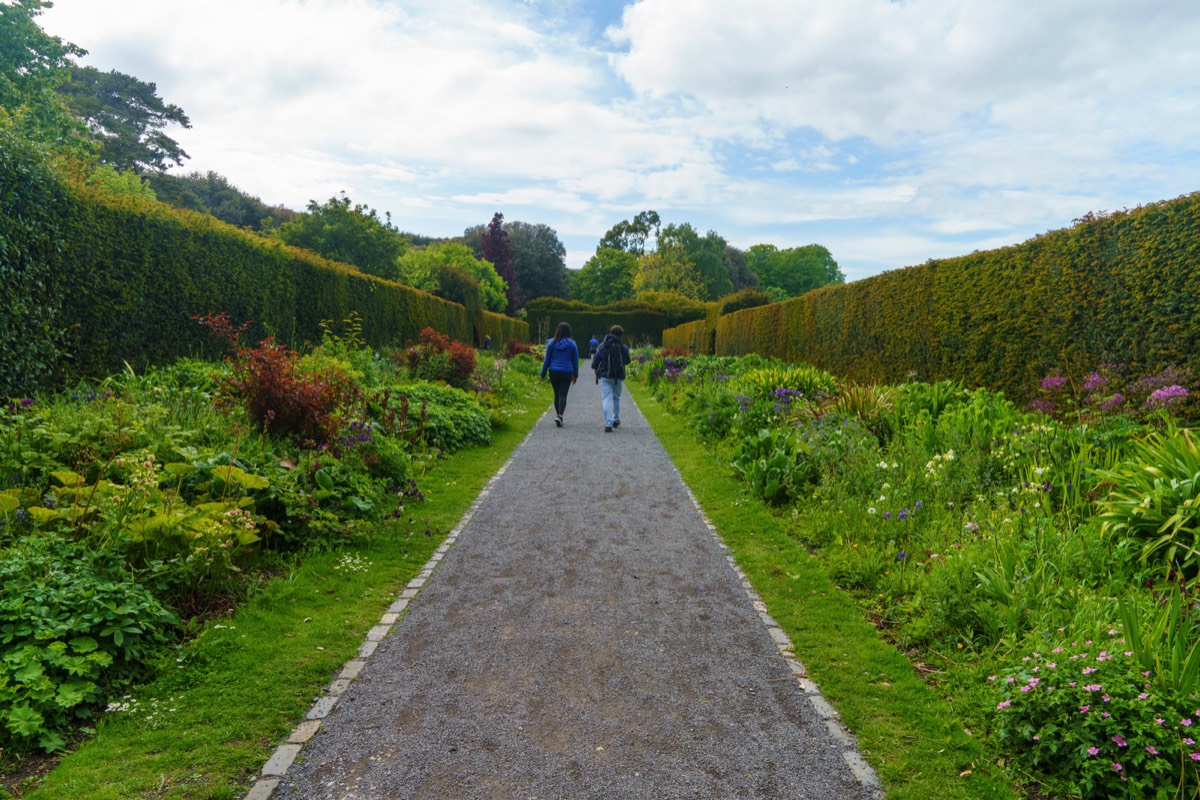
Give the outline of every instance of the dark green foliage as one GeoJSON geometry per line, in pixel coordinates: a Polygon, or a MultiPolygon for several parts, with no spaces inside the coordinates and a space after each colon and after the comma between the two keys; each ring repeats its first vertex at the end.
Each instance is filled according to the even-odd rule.
{"type": "Polygon", "coordinates": [[[498,275],[506,282],[508,303],[506,313],[513,314],[524,305],[526,298],[518,280],[512,248],[508,234],[503,225],[503,215],[497,212],[482,234],[481,249],[483,259],[492,263],[498,275]]]}
{"type": "Polygon", "coordinates": [[[647,249],[647,242],[652,239],[657,240],[661,227],[661,219],[656,211],[649,210],[638,213],[633,219],[620,222],[613,226],[602,238],[597,248],[597,252],[606,248],[638,255],[645,253],[647,249]]]}
{"type": "Polygon", "coordinates": [[[713,231],[709,231],[703,238],[688,222],[678,225],[668,225],[662,231],[659,237],[659,252],[664,254],[676,248],[683,253],[685,260],[694,266],[704,285],[703,300],[714,300],[732,292],[734,288],[724,261],[727,245],[725,239],[713,231]]]}
{"type": "Polygon", "coordinates": [[[407,407],[411,426],[424,444],[446,453],[451,453],[470,445],[485,445],[491,442],[491,428],[486,415],[476,402],[464,391],[440,384],[420,382],[403,386],[397,393],[393,402],[398,405],[403,401],[407,407]]]}
{"type": "Polygon", "coordinates": [[[46,165],[46,155],[40,148],[16,133],[0,119],[0,399],[30,394],[56,369],[62,338],[62,326],[54,263],[57,252],[62,245],[61,219],[59,213],[64,191],[59,181],[46,165]]]}
{"type": "Polygon", "coordinates": [[[385,220],[380,220],[375,211],[362,204],[351,206],[351,200],[343,193],[340,198],[334,197],[322,205],[310,200],[306,211],[272,231],[271,235],[290,245],[309,250],[331,260],[354,265],[367,274],[394,280],[399,276],[396,260],[405,250],[407,241],[391,223],[389,214],[385,220]]]}
{"type": "Polygon", "coordinates": [[[723,315],[747,308],[751,308],[768,304],[773,301],[767,293],[757,288],[746,288],[721,298],[717,303],[718,314],[723,315]]]}
{"type": "Polygon", "coordinates": [[[34,743],[46,750],[57,750],[66,744],[61,735],[76,719],[89,717],[91,708],[115,688],[137,677],[153,649],[165,643],[177,618],[145,589],[132,581],[119,557],[50,535],[31,536],[0,554],[0,643],[5,650],[0,662],[0,745],[26,747],[34,743]]]}
{"type": "Polygon", "coordinates": [[[296,212],[279,206],[268,206],[258,198],[244,193],[216,172],[210,171],[206,173],[194,172],[180,176],[159,172],[151,172],[146,177],[158,200],[178,208],[208,214],[233,226],[257,230],[286,223],[296,217],[296,212]]]}
{"type": "MultiPolygon", "coordinates": [[[[567,269],[565,263],[566,251],[555,230],[544,224],[533,224],[517,221],[503,223],[503,229],[507,235],[517,283],[526,298],[567,296],[567,269]]],[[[474,248],[478,257],[483,258],[483,238],[488,229],[481,225],[465,231],[464,240],[474,248]]]]}
{"type": "Polygon", "coordinates": [[[575,277],[572,289],[572,298],[587,304],[602,305],[631,297],[633,293],[633,279],[638,267],[638,260],[636,254],[617,249],[605,247],[598,249],[596,254],[591,257],[575,277]]]}
{"type": "MultiPolygon", "coordinates": [[[[374,348],[415,338],[427,326],[460,341],[473,341],[477,334],[465,309],[409,287],[371,278],[355,270],[230,227],[215,220],[131,197],[110,197],[84,188],[68,193],[59,207],[64,243],[58,264],[63,285],[72,287],[63,297],[63,325],[72,327],[70,375],[99,376],[123,369],[126,362],[136,369],[198,354],[217,355],[220,348],[191,318],[221,309],[237,322],[253,321],[246,338],[254,342],[271,335],[292,348],[320,340],[322,320],[343,319],[356,310],[363,320],[362,338],[374,348]]],[[[486,332],[495,341],[529,337],[525,322],[484,313],[474,321],[480,340],[486,332]]]]}
{"type": "Polygon", "coordinates": [[[69,111],[86,125],[97,143],[100,161],[119,170],[158,171],[182,164],[189,155],[162,130],[173,123],[190,129],[190,121],[181,107],[163,102],[157,94],[156,85],[113,70],[105,73],[91,67],[75,65],[70,69],[70,79],[57,88],[69,111]]]}

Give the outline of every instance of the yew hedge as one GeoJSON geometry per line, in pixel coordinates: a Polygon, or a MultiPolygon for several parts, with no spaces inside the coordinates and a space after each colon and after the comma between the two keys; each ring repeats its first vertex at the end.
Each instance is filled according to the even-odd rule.
{"type": "MultiPolygon", "coordinates": [[[[759,354],[810,363],[860,383],[951,379],[1020,396],[1054,367],[1071,376],[1081,376],[1104,363],[1121,363],[1133,373],[1149,373],[1171,364],[1200,367],[1200,196],[1195,194],[1108,215],[1089,215],[1067,229],[1049,232],[1018,245],[892,271],[846,285],[825,287],[788,301],[738,311],[718,318],[714,350],[717,355],[759,354]]],[[[664,332],[664,345],[688,348],[693,339],[702,341],[697,322],[664,332]]]]}

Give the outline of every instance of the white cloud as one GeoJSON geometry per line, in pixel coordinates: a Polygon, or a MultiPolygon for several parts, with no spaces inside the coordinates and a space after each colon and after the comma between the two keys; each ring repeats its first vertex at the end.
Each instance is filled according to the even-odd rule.
{"type": "Polygon", "coordinates": [[[454,235],[498,212],[558,229],[577,268],[606,229],[643,209],[657,209],[665,220],[718,231],[733,243],[827,244],[849,276],[1025,239],[1091,210],[1135,205],[1195,190],[1200,178],[1194,134],[1200,123],[1200,3],[1166,0],[1150,5],[1107,0],[1006,4],[959,0],[639,0],[621,8],[618,0],[200,0],[58,0],[42,18],[46,30],[91,50],[87,63],[157,82],[160,96],[186,109],[195,127],[175,135],[192,157],[187,169],[215,170],[263,200],[297,207],[342,192],[392,216],[400,228],[430,235],[454,235]]]}

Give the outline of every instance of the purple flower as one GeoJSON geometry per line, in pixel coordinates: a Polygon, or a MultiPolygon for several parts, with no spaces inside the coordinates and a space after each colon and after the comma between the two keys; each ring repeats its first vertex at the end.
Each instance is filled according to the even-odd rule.
{"type": "Polygon", "coordinates": [[[1086,392],[1095,393],[1105,388],[1108,383],[1108,379],[1097,372],[1093,372],[1084,381],[1083,387],[1086,392]]]}
{"type": "Polygon", "coordinates": [[[902,561],[907,558],[907,554],[903,551],[898,551],[896,558],[898,561],[902,561]]]}
{"type": "Polygon", "coordinates": [[[1030,402],[1030,410],[1039,413],[1049,415],[1053,413],[1055,409],[1055,404],[1051,401],[1040,399],[1036,399],[1030,402]]]}
{"type": "Polygon", "coordinates": [[[1157,389],[1149,396],[1145,402],[1146,408],[1160,408],[1165,407],[1174,401],[1186,398],[1189,394],[1187,389],[1179,385],[1172,385],[1157,389]]]}
{"type": "Polygon", "coordinates": [[[1104,411],[1109,411],[1122,405],[1125,401],[1125,397],[1122,393],[1117,392],[1100,404],[1100,409],[1104,411]]]}
{"type": "Polygon", "coordinates": [[[1068,383],[1068,379],[1064,376],[1058,375],[1050,375],[1043,379],[1041,385],[1043,390],[1050,391],[1056,391],[1064,386],[1068,383]]]}

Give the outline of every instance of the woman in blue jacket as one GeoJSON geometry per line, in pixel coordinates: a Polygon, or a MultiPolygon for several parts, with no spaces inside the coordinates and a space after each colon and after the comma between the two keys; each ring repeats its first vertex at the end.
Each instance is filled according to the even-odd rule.
{"type": "Polygon", "coordinates": [[[567,322],[561,322],[557,328],[554,338],[547,342],[544,361],[541,372],[541,378],[545,379],[548,373],[554,392],[554,406],[556,414],[555,424],[561,428],[569,389],[578,380],[579,356],[578,348],[571,336],[571,328],[567,322]]]}

